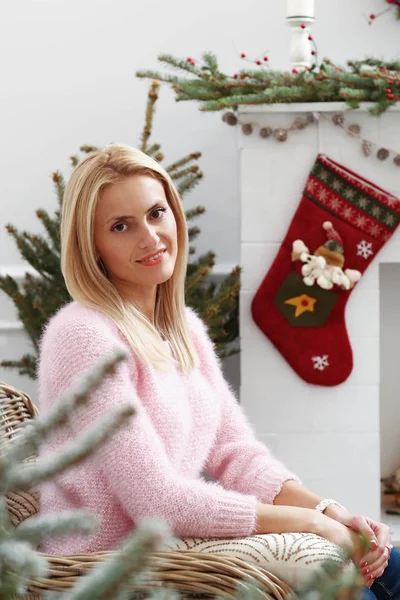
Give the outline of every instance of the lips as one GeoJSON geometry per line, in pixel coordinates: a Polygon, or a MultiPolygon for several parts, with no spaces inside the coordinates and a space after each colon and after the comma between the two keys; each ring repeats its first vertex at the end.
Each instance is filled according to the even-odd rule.
{"type": "Polygon", "coordinates": [[[141,259],[136,261],[137,262],[142,263],[140,262],[145,262],[152,258],[153,258],[158,255],[160,255],[167,250],[165,248],[146,256],[141,259]]]}

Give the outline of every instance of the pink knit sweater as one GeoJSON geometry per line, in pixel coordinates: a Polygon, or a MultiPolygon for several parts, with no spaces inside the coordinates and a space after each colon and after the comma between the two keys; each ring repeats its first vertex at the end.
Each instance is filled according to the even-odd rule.
{"type": "MultiPolygon", "coordinates": [[[[121,403],[133,403],[137,413],[90,457],[40,487],[41,514],[69,509],[88,508],[97,515],[100,525],[95,533],[54,537],[44,540],[39,549],[50,554],[100,551],[113,549],[134,527],[135,521],[144,516],[159,516],[169,524],[174,534],[180,537],[244,537],[251,534],[255,526],[257,502],[272,503],[285,480],[298,478],[281,464],[255,436],[251,425],[222,374],[221,365],[204,323],[192,309],[187,307],[185,312],[199,358],[199,365],[186,375],[174,367],[166,374],[142,362],[130,351],[130,359],[119,364],[114,375],[108,375],[85,407],[78,409],[67,429],[55,432],[39,451],[42,456],[51,454],[73,439],[87,426],[91,425],[110,409],[121,403]],[[207,481],[202,475],[206,472],[213,481],[207,481]]],[[[38,374],[39,390],[39,409],[43,414],[73,382],[97,361],[116,348],[130,350],[126,340],[112,321],[100,313],[73,300],[57,312],[47,324],[41,340],[38,374]]]]}

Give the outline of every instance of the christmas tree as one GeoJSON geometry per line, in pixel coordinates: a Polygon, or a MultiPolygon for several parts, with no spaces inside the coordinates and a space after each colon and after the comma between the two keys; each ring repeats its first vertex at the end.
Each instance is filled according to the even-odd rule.
{"type": "MultiPolygon", "coordinates": [[[[25,354],[18,360],[1,360],[0,365],[6,368],[17,368],[20,374],[35,379],[39,348],[39,340],[45,324],[60,307],[72,300],[66,288],[60,267],[60,225],[61,209],[65,183],[63,175],[56,170],[52,176],[58,200],[59,207],[51,217],[43,208],[36,211],[36,215],[43,225],[47,233],[47,238],[25,232],[20,233],[11,223],[6,225],[7,232],[13,236],[23,257],[35,270],[37,274],[26,273],[21,288],[11,276],[0,276],[0,288],[12,299],[25,330],[33,344],[34,352],[25,354]]],[[[192,243],[201,231],[198,226],[190,226],[189,231],[189,258],[186,281],[186,304],[194,308],[206,323],[221,359],[237,353],[237,349],[229,346],[238,338],[238,303],[240,284],[240,267],[236,266],[228,276],[219,284],[210,280],[209,275],[215,263],[215,254],[211,251],[194,260],[195,248],[192,243]]],[[[201,155],[201,152],[193,152],[165,167],[175,184],[182,199],[190,191],[204,178],[197,162],[201,155]]],[[[148,95],[144,127],[141,136],[140,150],[160,162],[164,160],[160,144],[156,143],[149,144],[159,86],[158,82],[152,82],[148,95]]],[[[188,223],[206,212],[202,205],[185,212],[188,223]]],[[[79,149],[84,153],[90,153],[98,148],[92,146],[84,145],[79,149]]],[[[72,166],[77,166],[80,157],[75,155],[70,157],[72,166]]]]}

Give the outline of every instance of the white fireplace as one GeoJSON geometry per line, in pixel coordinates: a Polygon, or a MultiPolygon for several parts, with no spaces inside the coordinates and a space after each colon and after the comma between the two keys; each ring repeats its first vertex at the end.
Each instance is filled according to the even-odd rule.
{"type": "MultiPolygon", "coordinates": [[[[400,168],[393,165],[391,157],[382,163],[373,154],[366,159],[361,150],[360,141],[321,116],[318,123],[301,130],[290,132],[286,142],[261,138],[256,127],[252,135],[245,136],[238,127],[238,141],[240,157],[241,241],[242,288],[240,298],[241,374],[241,402],[255,427],[258,437],[300,476],[305,485],[321,495],[338,499],[350,510],[381,519],[380,476],[388,474],[389,463],[397,453],[400,466],[400,403],[395,396],[395,381],[400,382],[400,373],[389,374],[379,364],[386,359],[381,354],[396,348],[397,340],[390,338],[391,331],[380,311],[380,281],[394,282],[400,275],[400,230],[396,232],[364,274],[347,303],[346,320],[354,355],[354,369],[347,382],[332,388],[309,385],[297,375],[252,320],[250,305],[255,292],[274,259],[299,202],[308,175],[318,153],[322,152],[375,183],[400,197],[400,168]],[[381,347],[380,330],[385,331],[385,344],[381,347]],[[381,450],[384,444],[390,444],[391,452],[381,450]],[[394,275],[388,275],[385,269],[389,269],[394,275]]],[[[371,104],[365,104],[359,110],[346,112],[346,124],[359,123],[363,137],[400,152],[400,107],[393,107],[379,117],[371,117],[366,110],[371,104]]],[[[240,121],[250,121],[274,127],[289,127],[298,114],[313,111],[330,113],[347,109],[343,103],[291,104],[241,108],[239,115],[240,121]]],[[[400,300],[399,296],[397,322],[392,332],[400,331],[400,300]]]]}

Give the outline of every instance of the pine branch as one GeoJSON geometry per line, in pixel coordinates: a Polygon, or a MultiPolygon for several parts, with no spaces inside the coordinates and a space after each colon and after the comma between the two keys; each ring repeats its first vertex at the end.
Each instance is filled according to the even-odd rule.
{"type": "Polygon", "coordinates": [[[79,578],[78,582],[62,596],[63,600],[102,600],[109,600],[125,590],[127,586],[133,587],[135,583],[149,563],[151,555],[172,538],[172,533],[167,524],[158,519],[143,519],[138,522],[139,529],[124,542],[120,550],[112,554],[99,564],[95,565],[87,575],[79,578]]]}
{"type": "Polygon", "coordinates": [[[146,109],[145,122],[141,137],[141,148],[142,152],[147,152],[147,146],[148,140],[151,134],[153,117],[154,117],[155,105],[158,98],[158,89],[160,84],[156,81],[153,81],[151,85],[150,89],[148,93],[148,100],[146,109]]]}
{"type": "Polygon", "coordinates": [[[187,221],[189,221],[205,213],[206,211],[205,207],[201,206],[198,206],[194,208],[186,211],[185,212],[185,216],[187,221]]]}
{"type": "Polygon", "coordinates": [[[200,68],[193,59],[184,60],[168,55],[161,55],[157,57],[162,62],[184,72],[184,76],[172,78],[156,72],[137,71],[137,76],[142,78],[149,77],[171,84],[177,101],[199,100],[201,111],[220,111],[227,107],[236,107],[244,105],[268,104],[282,102],[289,103],[294,102],[345,101],[349,107],[353,107],[356,101],[375,101],[375,110],[370,110],[371,114],[379,114],[389,106],[394,104],[400,96],[395,96],[386,104],[386,83],[389,78],[400,81],[400,61],[386,62],[371,58],[367,58],[361,61],[348,61],[347,67],[337,67],[327,58],[318,71],[315,64],[310,69],[295,73],[267,70],[242,70],[239,75],[229,76],[219,71],[216,57],[211,53],[204,53],[203,58],[205,65],[200,68]],[[373,72],[365,70],[365,66],[373,68],[373,72]]]}
{"type": "Polygon", "coordinates": [[[63,196],[65,189],[65,181],[63,175],[58,171],[57,171],[53,173],[52,178],[55,187],[58,200],[60,208],[62,206],[62,202],[63,196]]]}
{"type": "Polygon", "coordinates": [[[197,269],[196,273],[187,277],[186,279],[185,288],[185,292],[187,293],[210,273],[211,268],[207,265],[205,266],[201,266],[201,267],[197,269]]]}
{"type": "Polygon", "coordinates": [[[178,192],[181,197],[186,193],[192,190],[199,182],[203,177],[203,173],[199,171],[197,173],[186,176],[183,181],[178,184],[177,189],[178,192]]]}
{"type": "Polygon", "coordinates": [[[74,440],[63,447],[55,457],[51,456],[32,464],[28,463],[23,469],[18,470],[14,468],[1,469],[3,479],[0,486],[5,492],[11,489],[17,489],[24,490],[48,480],[70,468],[83,462],[96,449],[108,440],[118,428],[125,424],[135,413],[133,406],[127,405],[118,408],[108,414],[81,434],[79,447],[74,440]]]}
{"type": "Polygon", "coordinates": [[[188,228],[188,236],[190,241],[191,241],[197,237],[200,233],[200,228],[196,226],[194,226],[188,228]]]}
{"type": "Polygon", "coordinates": [[[177,180],[190,174],[194,174],[198,173],[199,169],[199,165],[194,165],[180,171],[177,171],[172,174],[171,177],[173,180],[177,180]]]}
{"type": "Polygon", "coordinates": [[[87,510],[65,510],[60,512],[43,515],[41,514],[33,515],[26,520],[19,524],[14,533],[14,539],[21,541],[37,544],[43,539],[49,537],[54,537],[70,533],[76,531],[80,533],[89,533],[94,531],[99,524],[98,520],[94,514],[87,510]]]}
{"type": "Polygon", "coordinates": [[[3,368],[18,369],[19,374],[23,376],[27,375],[34,380],[37,369],[37,357],[30,354],[24,354],[20,360],[4,360],[0,361],[0,366],[3,368]]]}
{"type": "MultiPolygon", "coordinates": [[[[44,441],[59,428],[65,425],[69,415],[90,401],[90,396],[100,385],[104,377],[109,374],[114,374],[118,363],[127,358],[126,352],[117,351],[109,357],[103,358],[96,363],[89,373],[84,373],[66,392],[62,392],[59,396],[58,402],[43,415],[40,420],[36,419],[31,420],[13,443],[7,453],[7,460],[0,461],[0,475],[11,470],[15,464],[19,463],[32,454],[38,452],[40,443],[44,441]]],[[[2,483],[2,477],[0,477],[0,487],[2,483]]]]}
{"type": "Polygon", "coordinates": [[[47,212],[43,209],[37,209],[35,214],[42,223],[48,234],[53,243],[53,247],[59,254],[61,251],[60,228],[59,227],[60,218],[61,216],[60,211],[55,211],[55,219],[51,218],[47,212]]]}
{"type": "Polygon", "coordinates": [[[160,145],[160,144],[155,143],[146,150],[146,154],[149,156],[152,156],[158,152],[161,146],[160,145]]]}
{"type": "Polygon", "coordinates": [[[168,171],[168,173],[171,175],[173,171],[181,167],[194,160],[198,160],[201,156],[201,152],[194,152],[179,160],[164,168],[168,171]]]}

